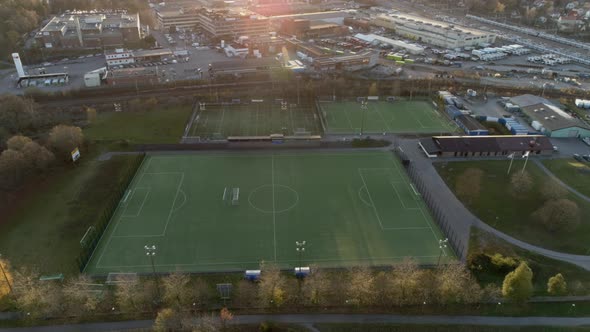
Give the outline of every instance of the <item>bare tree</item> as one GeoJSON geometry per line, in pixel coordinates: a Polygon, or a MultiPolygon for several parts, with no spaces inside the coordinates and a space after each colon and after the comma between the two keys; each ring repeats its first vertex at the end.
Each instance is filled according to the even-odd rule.
{"type": "Polygon", "coordinates": [[[415,303],[417,298],[418,298],[417,293],[420,288],[419,281],[420,283],[420,274],[422,273],[417,264],[412,258],[405,258],[401,264],[395,266],[391,274],[390,284],[387,291],[391,294],[392,301],[393,299],[397,305],[411,304],[415,303]]]}
{"type": "Polygon", "coordinates": [[[519,198],[531,191],[533,187],[533,180],[527,170],[524,172],[515,172],[511,177],[511,192],[513,196],[519,198]]]}
{"type": "Polygon", "coordinates": [[[311,273],[303,280],[302,291],[305,299],[308,303],[316,305],[320,305],[325,303],[327,299],[327,294],[329,290],[330,286],[330,281],[327,274],[321,269],[316,266],[310,266],[311,273]]]}
{"type": "Polygon", "coordinates": [[[171,274],[168,276],[161,279],[164,290],[163,295],[163,299],[166,304],[174,308],[184,307],[190,304],[192,299],[189,289],[190,277],[186,274],[177,272],[171,274]]]}
{"type": "Polygon", "coordinates": [[[553,199],[544,203],[543,206],[533,213],[532,217],[543,224],[548,230],[553,232],[562,231],[572,231],[576,229],[580,223],[580,210],[576,202],[566,199],[553,199]]]}
{"type": "Polygon", "coordinates": [[[6,145],[7,145],[7,149],[15,150],[16,151],[21,151],[24,147],[27,144],[33,142],[31,138],[24,136],[20,135],[16,135],[7,140],[6,145]]]}
{"type": "Polygon", "coordinates": [[[237,283],[235,294],[233,298],[233,305],[244,308],[251,307],[255,306],[258,293],[257,285],[249,281],[245,280],[241,280],[237,283]]]}
{"type": "Polygon", "coordinates": [[[141,282],[135,281],[121,283],[116,286],[115,293],[115,301],[120,311],[127,312],[134,312],[143,310],[152,306],[157,298],[155,284],[152,280],[146,280],[141,282]]]}
{"type": "Polygon", "coordinates": [[[563,198],[568,194],[567,190],[559,183],[553,179],[549,179],[544,182],[541,188],[541,193],[543,197],[547,200],[554,200],[558,199],[563,198]]]}
{"type": "Polygon", "coordinates": [[[154,322],[153,331],[158,332],[179,331],[182,327],[182,315],[174,309],[168,308],[164,308],[158,312],[157,316],[154,322]]]}
{"type": "Polygon", "coordinates": [[[480,287],[468,270],[458,263],[452,263],[441,267],[436,271],[437,289],[437,293],[439,302],[444,304],[453,303],[473,303],[479,301],[482,295],[482,292],[480,287]]]}
{"type": "Polygon", "coordinates": [[[34,319],[54,317],[63,313],[62,303],[64,303],[61,288],[55,282],[39,281],[39,275],[29,270],[22,270],[15,273],[14,284],[15,297],[18,308],[26,314],[28,318],[34,319]]]}
{"type": "Polygon", "coordinates": [[[349,270],[349,281],[348,294],[349,300],[352,304],[365,305],[373,304],[376,298],[376,291],[374,287],[375,279],[371,271],[366,267],[359,267],[349,270]]]}
{"type": "Polygon", "coordinates": [[[89,277],[85,275],[80,275],[76,278],[73,278],[67,281],[63,286],[63,291],[66,301],[65,301],[69,308],[68,310],[70,314],[75,314],[77,315],[95,312],[101,301],[102,292],[103,290],[89,277]]]}

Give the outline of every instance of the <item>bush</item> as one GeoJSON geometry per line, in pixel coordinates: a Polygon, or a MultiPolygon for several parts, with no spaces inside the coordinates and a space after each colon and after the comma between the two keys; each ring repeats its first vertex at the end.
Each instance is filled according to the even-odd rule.
{"type": "Polygon", "coordinates": [[[518,198],[522,197],[529,192],[530,192],[533,187],[533,181],[531,177],[528,172],[515,172],[511,177],[511,192],[514,197],[518,198]]]}
{"type": "Polygon", "coordinates": [[[542,196],[547,200],[553,200],[562,198],[566,196],[568,192],[567,191],[561,184],[556,181],[552,179],[546,182],[542,185],[541,192],[542,196]]]}
{"type": "Polygon", "coordinates": [[[547,285],[547,292],[552,295],[564,295],[567,291],[567,284],[565,280],[565,279],[561,273],[559,273],[554,276],[549,278],[547,285]]]}
{"type": "Polygon", "coordinates": [[[532,214],[532,217],[543,225],[544,225],[546,229],[552,232],[565,231],[572,231],[577,228],[580,222],[580,211],[578,206],[575,202],[568,199],[553,199],[548,201],[540,208],[532,214]]]}
{"type": "Polygon", "coordinates": [[[510,271],[514,269],[518,264],[518,260],[512,257],[503,256],[502,254],[498,253],[497,253],[490,257],[491,264],[492,264],[495,268],[498,272],[502,272],[505,273],[510,271]]]}

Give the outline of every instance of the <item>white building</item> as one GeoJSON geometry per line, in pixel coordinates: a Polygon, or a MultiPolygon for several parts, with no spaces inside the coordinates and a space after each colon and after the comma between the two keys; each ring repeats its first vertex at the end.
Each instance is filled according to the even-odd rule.
{"type": "Polygon", "coordinates": [[[495,34],[452,24],[411,15],[401,14],[384,14],[378,16],[372,23],[375,25],[394,30],[396,34],[421,42],[445,48],[451,49],[477,46],[494,43],[496,38],[495,34]]]}
{"type": "Polygon", "coordinates": [[[123,49],[115,49],[115,51],[110,53],[105,53],[105,57],[107,65],[107,66],[112,67],[110,66],[121,65],[132,64],[135,62],[133,53],[131,51],[127,51],[123,49]]]}
{"type": "Polygon", "coordinates": [[[358,33],[354,37],[361,40],[372,44],[377,42],[386,44],[390,45],[395,48],[404,50],[411,54],[415,55],[424,54],[424,48],[417,45],[408,43],[398,40],[388,38],[373,34],[366,34],[368,35],[358,33]]]}

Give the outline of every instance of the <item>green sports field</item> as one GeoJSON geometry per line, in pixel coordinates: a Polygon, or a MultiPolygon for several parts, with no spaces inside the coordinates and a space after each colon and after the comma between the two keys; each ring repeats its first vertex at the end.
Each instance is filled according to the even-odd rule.
{"type": "Polygon", "coordinates": [[[225,138],[231,136],[266,136],[274,134],[294,135],[298,133],[310,135],[319,135],[321,132],[319,119],[313,105],[302,105],[288,104],[284,106],[279,103],[263,102],[265,103],[235,104],[205,104],[204,110],[197,107],[196,115],[192,117],[188,133],[188,137],[213,138],[225,138]]]}
{"type": "MultiPolygon", "coordinates": [[[[105,274],[112,272],[151,272],[150,262],[144,251],[144,245],[156,245],[155,268],[162,272],[176,271],[205,272],[256,269],[261,261],[274,261],[284,268],[297,267],[299,257],[295,249],[295,241],[307,241],[305,253],[302,257],[303,265],[316,264],[327,267],[340,267],[356,265],[392,265],[407,256],[415,257],[420,263],[437,263],[439,252],[438,240],[444,237],[433,222],[423,202],[415,192],[399,163],[390,152],[373,151],[369,152],[243,153],[221,153],[147,156],[138,171],[86,268],[86,273],[105,274]]],[[[442,257],[443,262],[454,256],[447,250],[442,257]]]]}
{"type": "Polygon", "coordinates": [[[445,133],[454,131],[456,127],[445,117],[435,110],[432,104],[426,101],[410,101],[398,100],[393,102],[377,101],[368,101],[366,111],[361,110],[361,102],[319,102],[320,111],[323,115],[329,133],[336,134],[360,134],[362,129],[363,134],[402,133],[445,133]]]}

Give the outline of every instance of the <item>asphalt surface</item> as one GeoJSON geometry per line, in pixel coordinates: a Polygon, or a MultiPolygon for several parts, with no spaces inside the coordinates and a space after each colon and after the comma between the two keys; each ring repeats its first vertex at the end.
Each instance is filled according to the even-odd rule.
{"type": "MultiPolygon", "coordinates": [[[[572,327],[586,326],[590,325],[590,317],[506,317],[484,316],[414,316],[359,314],[288,314],[284,315],[237,315],[228,323],[233,325],[248,324],[258,324],[271,321],[276,323],[293,324],[311,327],[315,324],[329,323],[384,324],[420,324],[443,325],[474,325],[497,326],[539,326],[572,327]]],[[[24,331],[39,332],[107,331],[115,331],[150,328],[153,324],[152,320],[134,321],[64,325],[54,326],[47,326],[20,328],[0,328],[0,332],[24,331]]]]}

